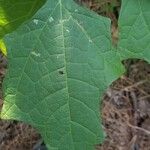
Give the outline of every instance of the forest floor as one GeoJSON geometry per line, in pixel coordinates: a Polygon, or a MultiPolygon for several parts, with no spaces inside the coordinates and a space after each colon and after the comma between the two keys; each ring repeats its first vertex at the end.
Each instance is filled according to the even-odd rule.
{"type": "MultiPolygon", "coordinates": [[[[103,125],[107,135],[105,142],[101,145],[97,145],[96,148],[98,150],[150,150],[150,65],[142,60],[135,60],[127,60],[123,62],[126,68],[126,73],[122,76],[110,86],[104,95],[103,100],[102,107],[102,111],[103,125]]],[[[46,150],[46,148],[42,147],[42,141],[40,135],[30,126],[20,122],[14,121],[4,121],[0,120],[0,150],[46,150]]],[[[118,39],[118,32],[117,23],[120,6],[121,5],[120,0],[101,0],[101,2],[96,1],[92,0],[78,0],[79,3],[86,6],[100,14],[109,17],[112,21],[112,35],[113,43],[116,44],[118,39]],[[113,2],[113,7],[111,6],[113,2]]],[[[2,97],[2,83],[5,73],[7,66],[7,62],[5,57],[0,54],[0,110],[3,104],[2,97]]]]}

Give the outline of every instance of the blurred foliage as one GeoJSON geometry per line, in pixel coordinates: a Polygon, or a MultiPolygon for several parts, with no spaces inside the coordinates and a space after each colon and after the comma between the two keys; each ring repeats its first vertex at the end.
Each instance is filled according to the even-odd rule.
{"type": "Polygon", "coordinates": [[[6,47],[3,40],[1,38],[0,40],[0,49],[5,56],[7,55],[7,52],[6,47]]]}

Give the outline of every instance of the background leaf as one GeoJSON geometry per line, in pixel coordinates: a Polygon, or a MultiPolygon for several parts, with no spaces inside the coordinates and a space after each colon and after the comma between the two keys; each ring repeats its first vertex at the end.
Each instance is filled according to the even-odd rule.
{"type": "Polygon", "coordinates": [[[36,11],[44,4],[45,0],[28,0],[24,1],[20,0],[0,0],[0,49],[5,56],[7,52],[6,47],[2,39],[3,38],[5,34],[12,32],[14,30],[25,21],[35,14],[36,11]]]}
{"type": "Polygon", "coordinates": [[[4,35],[14,30],[22,23],[28,19],[44,4],[45,0],[24,0],[26,1],[20,0],[0,0],[0,38],[3,38],[4,35]]]}
{"type": "Polygon", "coordinates": [[[134,58],[144,59],[150,62],[150,8],[150,1],[148,0],[122,0],[122,7],[119,20],[119,24],[120,38],[118,48],[123,58],[123,59],[134,58]]]}
{"type": "Polygon", "coordinates": [[[3,40],[0,40],[0,49],[5,56],[7,55],[7,52],[5,44],[3,40]]]}

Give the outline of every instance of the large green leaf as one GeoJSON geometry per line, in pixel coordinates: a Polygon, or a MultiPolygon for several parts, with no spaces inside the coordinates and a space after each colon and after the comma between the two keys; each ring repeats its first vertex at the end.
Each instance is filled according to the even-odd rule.
{"type": "Polygon", "coordinates": [[[123,59],[132,58],[138,58],[148,60],[146,61],[150,62],[150,1],[148,0],[122,0],[122,7],[119,20],[120,42],[119,40],[118,48],[121,54],[123,59]]]}
{"type": "MultiPolygon", "coordinates": [[[[111,46],[110,25],[110,20],[99,16],[88,10],[80,7],[73,2],[73,0],[47,0],[44,6],[27,22],[22,25],[14,32],[8,35],[5,39],[8,49],[9,68],[4,83],[4,96],[5,100],[1,116],[5,119],[14,119],[24,121],[38,129],[47,145],[50,150],[90,150],[94,149],[94,145],[103,141],[104,136],[99,115],[99,99],[108,86],[124,72],[124,70],[121,64],[121,60],[133,57],[149,59],[149,53],[145,46],[139,53],[139,47],[142,48],[140,40],[136,43],[140,45],[137,48],[132,37],[126,38],[127,34],[132,34],[132,32],[126,29],[126,24],[136,29],[136,37],[140,34],[136,28],[140,28],[135,24],[128,24],[128,20],[126,18],[126,13],[130,12],[128,16],[134,16],[134,10],[140,11],[137,5],[137,1],[133,0],[130,1],[124,0],[119,23],[120,33],[120,41],[118,45],[118,50],[116,50],[111,46]],[[132,39],[134,47],[128,44],[132,39]],[[130,6],[126,4],[130,2],[130,6]]],[[[141,6],[150,6],[150,2],[141,0],[141,6]]]]}
{"type": "Polygon", "coordinates": [[[1,118],[8,119],[14,119],[24,121],[36,127],[43,137],[49,149],[72,150],[89,150],[94,148],[94,144],[102,142],[104,137],[99,115],[99,99],[110,83],[122,74],[123,70],[121,66],[120,60],[115,51],[111,49],[110,20],[99,16],[87,10],[80,7],[70,0],[48,0],[46,4],[37,12],[35,16],[13,33],[7,36],[5,40],[8,48],[9,69],[4,82],[5,100],[1,118]]]}
{"type": "Polygon", "coordinates": [[[44,4],[45,0],[24,0],[26,1],[20,0],[0,0],[0,39],[6,34],[12,31],[18,27],[21,23],[25,21],[29,18],[44,4]]]}

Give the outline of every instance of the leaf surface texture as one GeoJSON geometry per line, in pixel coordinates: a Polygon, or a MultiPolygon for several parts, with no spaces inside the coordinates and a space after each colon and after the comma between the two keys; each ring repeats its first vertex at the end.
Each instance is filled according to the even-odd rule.
{"type": "MultiPolygon", "coordinates": [[[[99,99],[111,83],[124,73],[124,68],[121,63],[121,60],[133,57],[137,57],[149,60],[149,50],[145,47],[142,51],[142,46],[139,38],[137,49],[135,43],[132,47],[126,41],[133,40],[132,32],[139,37],[138,25],[126,22],[125,23],[126,11],[131,9],[130,16],[134,16],[134,9],[137,9],[136,16],[142,8],[132,5],[132,10],[127,3],[131,3],[127,0],[124,0],[119,22],[120,34],[120,39],[117,50],[113,48],[111,40],[110,25],[110,20],[106,18],[99,16],[93,12],[79,6],[73,0],[48,0],[39,10],[35,15],[23,24],[16,30],[4,38],[8,49],[9,68],[4,81],[4,94],[5,100],[1,116],[5,119],[13,119],[23,121],[28,123],[35,127],[41,134],[49,150],[92,150],[96,144],[100,143],[104,140],[104,135],[99,114],[99,99]],[[131,32],[126,29],[126,25],[132,27],[131,32]],[[135,27],[136,33],[132,31],[135,27]]],[[[148,23],[142,23],[148,36],[149,36],[148,23]]],[[[144,0],[141,6],[148,5],[150,6],[150,2],[144,0]]],[[[138,4],[135,0],[132,0],[132,3],[138,4]]],[[[146,20],[142,15],[141,18],[146,20]]]]}

